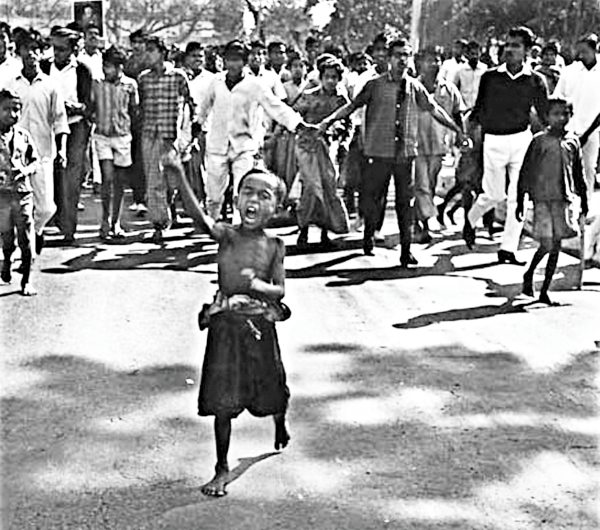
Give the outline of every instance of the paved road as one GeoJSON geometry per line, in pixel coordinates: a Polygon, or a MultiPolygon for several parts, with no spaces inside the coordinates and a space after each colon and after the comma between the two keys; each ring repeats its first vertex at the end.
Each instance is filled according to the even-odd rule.
{"type": "MultiPolygon", "coordinates": [[[[142,221],[130,219],[130,237],[122,244],[101,244],[97,239],[97,199],[87,196],[79,248],[48,248],[39,263],[38,298],[26,299],[16,294],[17,285],[0,286],[0,343],[2,374],[2,529],[134,529],[210,530],[215,529],[385,529],[445,530],[598,528],[598,349],[594,342],[600,340],[600,269],[586,270],[584,291],[571,290],[577,260],[561,255],[554,296],[563,305],[546,309],[518,296],[522,269],[494,263],[497,243],[480,238],[478,253],[468,252],[452,227],[431,244],[414,248],[422,266],[409,272],[397,269],[398,251],[380,247],[373,259],[361,255],[358,235],[347,237],[337,251],[295,254],[291,229],[279,229],[290,245],[286,262],[291,320],[278,326],[292,394],[290,417],[292,444],[281,454],[272,452],[272,423],[245,415],[235,422],[231,454],[235,477],[224,500],[205,499],[198,489],[210,476],[214,461],[211,422],[195,416],[195,402],[205,337],[194,325],[199,306],[213,295],[216,281],[215,246],[202,235],[190,235],[190,226],[177,230],[162,248],[142,240],[142,221]]],[[[532,256],[531,241],[524,241],[523,259],[532,256]]],[[[395,226],[390,216],[384,229],[392,235],[395,226]]]]}

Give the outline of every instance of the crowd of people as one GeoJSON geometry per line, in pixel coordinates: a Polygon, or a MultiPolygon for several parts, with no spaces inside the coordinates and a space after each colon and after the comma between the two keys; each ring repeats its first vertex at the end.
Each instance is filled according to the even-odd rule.
{"type": "MultiPolygon", "coordinates": [[[[594,34],[583,37],[577,45],[574,61],[567,65],[557,42],[540,42],[527,27],[514,28],[499,47],[482,46],[476,41],[457,40],[445,60],[439,48],[426,48],[414,54],[408,41],[378,34],[368,48],[352,53],[326,39],[306,38],[304,51],[294,49],[281,42],[233,41],[223,46],[203,46],[199,41],[170,47],[159,37],[137,30],[129,36],[129,49],[105,45],[99,28],[91,25],[83,31],[74,23],[53,29],[45,39],[38,31],[0,25],[0,81],[6,108],[13,106],[17,127],[29,134],[33,156],[26,171],[4,168],[13,175],[3,186],[3,198],[14,187],[19,194],[4,202],[5,234],[15,232],[25,251],[21,271],[26,272],[44,244],[44,229],[50,222],[61,230],[64,245],[74,245],[83,182],[90,181],[101,197],[100,239],[119,239],[126,236],[121,223],[124,189],[132,188],[131,212],[148,218],[153,228],[151,240],[160,245],[165,231],[179,222],[177,204],[183,199],[184,210],[190,210],[189,199],[179,196],[177,170],[184,171],[195,194],[213,219],[230,216],[239,223],[239,212],[235,206],[241,177],[260,164],[284,180],[287,190],[283,207],[299,226],[298,246],[306,248],[311,224],[321,228],[321,245],[333,245],[329,234],[363,229],[363,253],[372,256],[383,223],[390,180],[394,179],[395,203],[401,242],[400,266],[417,265],[410,243],[432,241],[432,225],[442,225],[461,207],[465,208],[464,239],[471,249],[475,243],[475,228],[481,218],[489,233],[504,230],[498,256],[502,263],[522,264],[516,256],[525,216],[516,216],[520,169],[533,135],[548,126],[549,97],[567,99],[573,106],[568,128],[580,138],[587,189],[579,211],[589,204],[595,185],[600,139],[594,118],[600,114],[598,39],[594,34]],[[456,183],[441,203],[434,195],[442,165],[449,155],[455,158],[456,183]]],[[[4,235],[3,280],[10,281],[15,237],[4,235]]],[[[587,239],[586,258],[594,254],[598,234],[587,239]]],[[[15,148],[8,140],[6,158],[11,159],[15,148]]],[[[26,292],[34,291],[25,273],[26,292]]]]}
{"type": "MultiPolygon", "coordinates": [[[[202,489],[207,495],[222,496],[226,491],[231,420],[246,409],[258,416],[274,415],[278,450],[290,441],[284,418],[289,396],[274,325],[291,314],[283,303],[285,243],[263,231],[282,208],[299,225],[298,247],[308,247],[310,225],[321,229],[320,245],[332,246],[330,235],[363,229],[363,254],[373,256],[384,219],[390,181],[394,182],[396,214],[400,236],[400,267],[407,268],[418,264],[410,245],[431,242],[436,223],[454,222],[455,209],[465,208],[463,235],[468,248],[474,248],[479,220],[490,233],[503,230],[498,262],[523,266],[517,255],[527,203],[534,202],[533,235],[540,245],[523,277],[523,294],[534,296],[533,272],[547,254],[548,262],[539,300],[551,305],[548,292],[563,240],[581,234],[595,187],[600,143],[600,66],[597,61],[598,37],[589,34],[578,41],[575,59],[567,65],[556,42],[539,43],[527,27],[514,27],[498,50],[459,39],[445,61],[439,49],[427,47],[415,54],[407,39],[378,34],[368,48],[353,53],[310,36],[301,52],[281,42],[232,41],[221,47],[188,42],[182,50],[140,30],[130,34],[130,52],[116,45],[103,49],[100,28],[54,27],[45,40],[39,32],[0,24],[0,228],[4,257],[1,280],[12,280],[12,254],[20,246],[23,295],[35,294],[31,279],[32,263],[44,248],[44,233],[50,223],[61,231],[64,245],[75,245],[82,185],[88,179],[98,187],[102,205],[99,236],[102,240],[123,238],[122,216],[124,189],[132,188],[131,211],[152,223],[151,242],[162,245],[164,233],[178,223],[179,206],[218,242],[219,292],[199,316],[200,327],[209,329],[198,405],[200,415],[214,415],[217,450],[216,477],[202,489]],[[441,202],[436,196],[437,182],[445,157],[455,157],[456,183],[441,202]],[[503,219],[493,211],[505,209],[503,219]]],[[[591,228],[586,257],[600,250],[598,220],[591,228]]]]}

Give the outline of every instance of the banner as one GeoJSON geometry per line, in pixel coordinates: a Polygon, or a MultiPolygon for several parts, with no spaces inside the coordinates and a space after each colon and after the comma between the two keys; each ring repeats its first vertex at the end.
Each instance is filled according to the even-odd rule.
{"type": "Polygon", "coordinates": [[[75,1],[73,4],[73,20],[78,23],[82,30],[84,31],[91,25],[98,27],[100,31],[100,35],[104,37],[104,23],[103,0],[88,0],[84,1],[75,1]]]}

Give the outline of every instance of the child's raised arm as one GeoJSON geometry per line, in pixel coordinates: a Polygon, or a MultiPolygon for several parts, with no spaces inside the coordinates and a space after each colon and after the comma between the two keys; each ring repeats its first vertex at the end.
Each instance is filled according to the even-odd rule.
{"type": "Polygon", "coordinates": [[[186,203],[189,209],[189,213],[193,220],[197,222],[203,230],[216,240],[220,240],[224,232],[223,224],[218,223],[206,213],[197,198],[186,176],[179,166],[171,168],[176,172],[179,178],[181,186],[181,190],[186,199],[186,203]]]}

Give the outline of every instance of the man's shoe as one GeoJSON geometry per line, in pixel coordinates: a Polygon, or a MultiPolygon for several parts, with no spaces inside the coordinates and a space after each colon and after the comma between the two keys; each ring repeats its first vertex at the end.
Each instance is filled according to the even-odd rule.
{"type": "Polygon", "coordinates": [[[465,221],[463,229],[463,237],[468,248],[473,249],[475,242],[476,237],[475,230],[472,226],[467,217],[465,217],[465,221]]]}
{"type": "Polygon", "coordinates": [[[379,230],[375,232],[374,237],[374,241],[380,243],[384,243],[385,241],[385,237],[379,230]]]}
{"type": "Polygon", "coordinates": [[[522,292],[525,296],[531,297],[534,297],[533,274],[529,274],[527,271],[523,277],[523,281],[522,292]]]}
{"type": "Polygon", "coordinates": [[[502,250],[498,250],[498,260],[500,264],[509,264],[521,266],[525,265],[527,263],[517,260],[517,259],[514,253],[508,251],[502,250]]]}
{"type": "Polygon", "coordinates": [[[412,253],[408,252],[408,254],[402,254],[400,258],[400,267],[405,269],[409,267],[410,266],[414,266],[418,265],[418,262],[412,253]]]}

